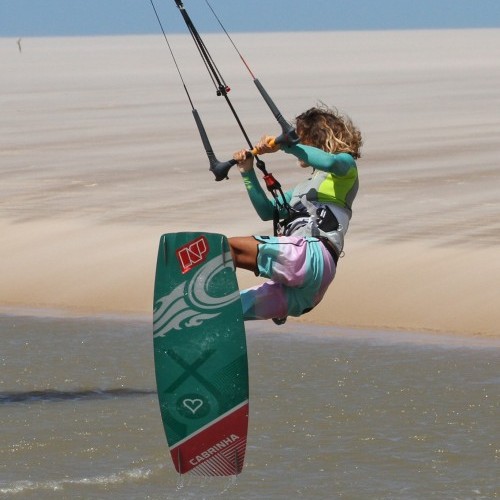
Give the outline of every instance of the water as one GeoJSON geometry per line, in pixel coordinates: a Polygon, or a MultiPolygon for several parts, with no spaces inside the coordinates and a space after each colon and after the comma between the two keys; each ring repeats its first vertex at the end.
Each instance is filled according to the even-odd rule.
{"type": "Polygon", "coordinates": [[[236,478],[180,478],[173,470],[163,433],[154,384],[151,325],[147,320],[134,319],[9,316],[0,314],[1,349],[0,360],[0,498],[45,499],[201,499],[205,498],[260,499],[489,499],[499,497],[499,463],[498,423],[500,342],[425,335],[352,331],[287,323],[283,328],[262,322],[247,325],[251,392],[249,442],[244,472],[236,478]]]}

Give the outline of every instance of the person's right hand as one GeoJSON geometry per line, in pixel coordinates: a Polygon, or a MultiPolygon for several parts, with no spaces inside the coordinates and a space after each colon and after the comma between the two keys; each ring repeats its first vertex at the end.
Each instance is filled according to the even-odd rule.
{"type": "Polygon", "coordinates": [[[254,148],[254,152],[258,155],[268,153],[272,153],[278,151],[280,147],[275,141],[276,137],[264,135],[260,140],[254,148]]]}

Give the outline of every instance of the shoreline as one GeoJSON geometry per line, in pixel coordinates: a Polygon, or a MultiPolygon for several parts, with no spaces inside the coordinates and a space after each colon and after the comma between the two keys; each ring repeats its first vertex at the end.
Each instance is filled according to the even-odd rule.
{"type": "MultiPolygon", "coordinates": [[[[253,321],[247,323],[247,335],[273,335],[323,339],[334,339],[379,342],[386,344],[408,343],[422,346],[433,345],[449,348],[469,347],[474,348],[500,348],[500,336],[451,332],[425,329],[419,330],[377,327],[369,328],[350,325],[344,325],[321,323],[291,317],[287,322],[288,328],[276,326],[269,321],[253,321]]],[[[121,323],[133,322],[137,323],[152,324],[152,315],[144,314],[106,312],[81,312],[58,309],[43,309],[28,307],[8,307],[0,306],[0,318],[24,318],[48,320],[90,320],[105,321],[121,323]]]]}

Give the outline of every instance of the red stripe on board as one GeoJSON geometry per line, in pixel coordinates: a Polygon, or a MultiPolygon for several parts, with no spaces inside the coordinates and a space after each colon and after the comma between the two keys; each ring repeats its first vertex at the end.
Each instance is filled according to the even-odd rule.
{"type": "Polygon", "coordinates": [[[182,473],[192,472],[197,475],[210,476],[226,476],[239,474],[243,467],[246,445],[248,422],[248,402],[213,424],[174,447],[170,451],[177,472],[182,473]]]}

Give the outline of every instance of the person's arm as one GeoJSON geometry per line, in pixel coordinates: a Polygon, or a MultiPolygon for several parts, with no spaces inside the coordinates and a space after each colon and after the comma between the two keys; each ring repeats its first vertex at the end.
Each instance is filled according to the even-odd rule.
{"type": "Polygon", "coordinates": [[[356,167],[356,163],[353,157],[347,153],[329,153],[315,147],[299,144],[288,146],[283,145],[281,148],[285,153],[291,154],[308,165],[309,165],[315,169],[331,173],[339,177],[343,177],[348,174],[349,170],[354,167],[356,167]]]}
{"type": "MultiPolygon", "coordinates": [[[[274,213],[276,204],[276,200],[269,198],[258,180],[254,169],[241,173],[248,195],[253,206],[262,221],[272,220],[274,217],[274,213]]],[[[290,202],[292,195],[292,191],[283,192],[284,200],[279,200],[280,202],[284,201],[288,204],[290,202]]],[[[289,214],[285,208],[281,207],[280,210],[280,217],[287,217],[289,214]]]]}
{"type": "Polygon", "coordinates": [[[273,219],[274,209],[274,203],[267,196],[258,180],[254,169],[247,171],[242,171],[241,173],[245,187],[249,196],[251,202],[254,208],[261,219],[261,220],[265,221],[273,219]]]}
{"type": "Polygon", "coordinates": [[[267,197],[258,180],[254,170],[254,156],[248,153],[247,149],[243,149],[233,153],[233,159],[237,161],[238,168],[243,179],[244,184],[251,202],[260,218],[265,221],[273,219],[274,205],[272,201],[267,197]]]}

